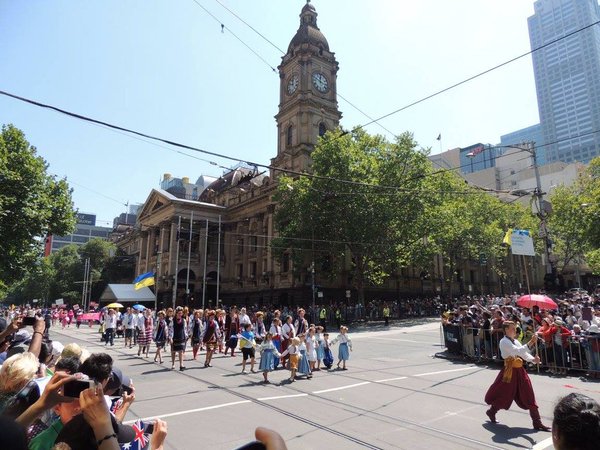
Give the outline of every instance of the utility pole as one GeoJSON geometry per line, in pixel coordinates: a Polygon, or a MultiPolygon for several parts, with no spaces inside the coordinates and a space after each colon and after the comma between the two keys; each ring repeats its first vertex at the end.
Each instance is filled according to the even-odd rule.
{"type": "Polygon", "coordinates": [[[541,179],[537,162],[537,157],[534,142],[529,142],[525,144],[525,150],[531,154],[532,158],[534,171],[536,179],[536,188],[534,195],[537,199],[537,214],[540,220],[540,236],[544,241],[544,252],[546,275],[552,274],[553,272],[552,264],[550,260],[550,253],[548,235],[546,220],[548,213],[545,208],[543,197],[544,192],[543,192],[541,184],[541,179]]]}

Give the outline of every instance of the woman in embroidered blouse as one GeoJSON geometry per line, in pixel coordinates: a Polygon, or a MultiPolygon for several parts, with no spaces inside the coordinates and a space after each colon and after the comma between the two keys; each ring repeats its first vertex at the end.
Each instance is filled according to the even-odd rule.
{"type": "MultiPolygon", "coordinates": [[[[270,328],[269,332],[272,336],[272,340],[273,344],[278,352],[281,352],[281,344],[282,338],[281,334],[282,332],[281,321],[278,317],[274,317],[270,328]]],[[[276,370],[279,365],[280,359],[278,356],[274,358],[274,366],[276,370]]]]}
{"type": "Polygon", "coordinates": [[[155,329],[154,336],[154,341],[156,345],[156,353],[154,358],[154,362],[158,360],[161,365],[163,361],[162,358],[162,350],[164,347],[168,337],[168,333],[167,324],[165,318],[165,312],[161,310],[158,314],[158,318],[155,329]]]}
{"type": "Polygon", "coordinates": [[[202,318],[203,310],[195,310],[189,324],[189,329],[188,333],[191,337],[191,341],[193,346],[193,359],[196,360],[198,351],[201,345],[202,340],[201,339],[203,331],[203,325],[202,318]]]}

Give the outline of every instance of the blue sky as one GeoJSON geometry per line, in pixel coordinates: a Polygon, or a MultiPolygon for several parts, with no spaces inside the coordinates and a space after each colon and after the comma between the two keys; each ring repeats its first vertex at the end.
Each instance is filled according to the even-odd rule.
{"type": "MultiPolygon", "coordinates": [[[[276,153],[276,128],[273,116],[278,112],[279,77],[231,34],[230,30],[276,68],[282,55],[222,7],[220,1],[284,50],[296,31],[304,0],[153,0],[30,0],[26,1],[0,0],[0,89],[114,124],[216,152],[266,164],[276,153]],[[207,14],[198,3],[215,15],[219,22],[207,14]],[[223,34],[219,21],[228,27],[223,34]]],[[[339,62],[338,92],[372,117],[378,117],[529,50],[527,17],[533,14],[533,0],[315,0],[319,24],[339,62]]],[[[125,210],[125,203],[143,202],[165,172],[194,179],[202,174],[219,176],[222,170],[196,157],[229,166],[234,163],[193,153],[194,158],[177,153],[167,146],[154,144],[0,96],[0,124],[12,123],[22,130],[50,165],[49,171],[71,181],[78,210],[97,214],[100,226],[125,210]]],[[[440,152],[437,136],[442,133],[441,149],[464,147],[477,142],[498,143],[500,135],[539,122],[531,61],[528,57],[382,121],[383,126],[397,133],[412,131],[421,146],[440,152]]],[[[343,127],[348,128],[370,121],[339,98],[343,127]]],[[[375,124],[366,128],[371,132],[387,134],[375,124]]]]}

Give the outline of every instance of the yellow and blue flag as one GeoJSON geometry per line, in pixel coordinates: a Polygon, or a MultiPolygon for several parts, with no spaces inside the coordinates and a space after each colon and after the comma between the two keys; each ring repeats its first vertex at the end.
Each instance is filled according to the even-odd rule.
{"type": "Polygon", "coordinates": [[[154,273],[153,271],[142,274],[135,278],[133,282],[135,290],[138,290],[144,287],[151,286],[155,284],[154,273]]]}

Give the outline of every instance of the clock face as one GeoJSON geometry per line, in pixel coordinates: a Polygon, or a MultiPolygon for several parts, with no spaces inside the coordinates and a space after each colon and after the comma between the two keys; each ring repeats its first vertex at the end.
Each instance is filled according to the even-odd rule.
{"type": "Polygon", "coordinates": [[[328,89],[328,82],[327,78],[323,74],[319,72],[315,72],[312,76],[312,82],[315,88],[320,92],[326,92],[328,89]]]}
{"type": "Polygon", "coordinates": [[[299,85],[299,79],[297,75],[293,75],[289,80],[287,86],[287,91],[289,95],[293,94],[297,89],[299,85]]]}

